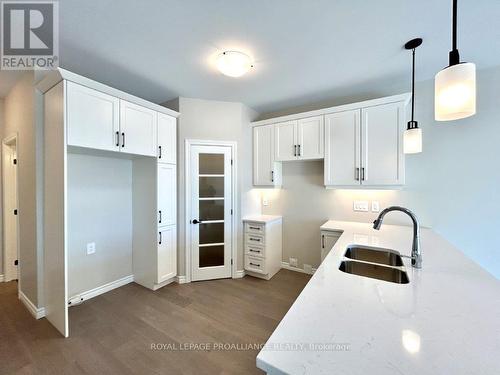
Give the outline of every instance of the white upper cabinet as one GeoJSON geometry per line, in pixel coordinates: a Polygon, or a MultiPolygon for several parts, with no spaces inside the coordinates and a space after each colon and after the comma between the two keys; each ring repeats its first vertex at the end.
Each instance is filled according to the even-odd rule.
{"type": "Polygon", "coordinates": [[[158,250],[157,269],[158,276],[156,280],[158,284],[173,278],[177,275],[177,262],[176,255],[177,251],[176,244],[176,226],[169,226],[159,230],[158,250]]]}
{"type": "Polygon", "coordinates": [[[297,135],[296,133],[297,129],[297,121],[292,121],[288,122],[280,123],[274,125],[274,143],[275,161],[284,161],[295,160],[297,156],[297,141],[296,143],[297,135]]]}
{"type": "Polygon", "coordinates": [[[272,125],[253,127],[253,184],[257,186],[279,186],[281,175],[280,177],[281,171],[274,159],[274,126],[272,125]]]}
{"type": "Polygon", "coordinates": [[[324,129],[323,116],[318,116],[281,123],[274,124],[275,161],[305,160],[310,159],[322,159],[324,156],[324,129]]]}
{"type": "Polygon", "coordinates": [[[362,142],[361,146],[362,154],[361,160],[362,168],[361,179],[363,185],[383,186],[384,185],[400,185],[404,184],[404,165],[403,142],[404,120],[404,104],[399,102],[375,106],[362,109],[362,142]]]}
{"type": "Polygon", "coordinates": [[[349,111],[335,113],[325,116],[325,163],[324,167],[325,175],[325,185],[330,186],[348,186],[360,184],[360,158],[361,154],[360,145],[360,129],[361,131],[360,119],[361,111],[358,109],[349,111]]]}
{"type": "Polygon", "coordinates": [[[303,160],[310,159],[320,159],[324,157],[324,125],[323,116],[312,117],[298,120],[296,133],[297,137],[296,142],[298,148],[297,153],[298,158],[303,160]]]}
{"type": "Polygon", "coordinates": [[[158,162],[165,163],[176,164],[176,118],[171,116],[160,113],[158,113],[158,162]]]}
{"type": "Polygon", "coordinates": [[[72,82],[67,82],[67,117],[68,145],[111,151],[119,151],[119,99],[103,93],[72,82]]]}
{"type": "Polygon", "coordinates": [[[127,153],[148,156],[157,156],[157,112],[147,108],[128,102],[124,100],[120,100],[120,127],[121,139],[120,146],[122,151],[127,153]]]}
{"type": "Polygon", "coordinates": [[[176,223],[176,206],[177,202],[176,197],[176,166],[173,164],[168,164],[158,163],[158,170],[158,226],[172,225],[176,223]]]}

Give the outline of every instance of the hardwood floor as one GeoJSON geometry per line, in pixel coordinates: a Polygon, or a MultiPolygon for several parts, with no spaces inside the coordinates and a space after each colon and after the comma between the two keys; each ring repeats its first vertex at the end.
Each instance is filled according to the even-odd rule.
{"type": "Polygon", "coordinates": [[[64,340],[45,318],[36,322],[18,299],[16,282],[0,283],[0,374],[258,374],[262,372],[256,368],[254,361],[259,349],[244,350],[250,345],[263,344],[278,324],[309,279],[308,275],[282,270],[269,281],[252,278],[218,280],[179,285],[173,284],[153,292],[133,283],[87,301],[81,305],[70,308],[70,338],[64,340]],[[222,344],[233,344],[232,350],[221,350],[213,347],[222,344]],[[154,350],[151,345],[164,344],[163,349],[154,350]],[[211,350],[204,350],[203,344],[212,345],[211,350]],[[197,346],[194,350],[188,350],[190,344],[197,346]]]}

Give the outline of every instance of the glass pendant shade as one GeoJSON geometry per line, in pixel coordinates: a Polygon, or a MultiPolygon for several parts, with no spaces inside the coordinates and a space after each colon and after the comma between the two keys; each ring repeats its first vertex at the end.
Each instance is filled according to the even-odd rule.
{"type": "Polygon", "coordinates": [[[462,119],[476,114],[476,68],[474,63],[459,63],[448,67],[437,73],[435,77],[435,121],[446,121],[462,119]]]}
{"type": "Polygon", "coordinates": [[[413,154],[422,152],[422,130],[419,128],[413,128],[405,130],[404,135],[403,145],[405,154],[413,154]]]}

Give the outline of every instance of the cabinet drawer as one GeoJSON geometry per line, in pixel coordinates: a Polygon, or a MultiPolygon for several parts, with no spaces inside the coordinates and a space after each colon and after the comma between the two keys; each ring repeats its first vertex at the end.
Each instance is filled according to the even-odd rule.
{"type": "Polygon", "coordinates": [[[263,246],[265,242],[264,240],[264,236],[256,234],[248,233],[246,233],[245,236],[245,244],[250,245],[252,245],[263,246]]]}
{"type": "Polygon", "coordinates": [[[265,257],[265,248],[261,246],[258,246],[250,244],[246,244],[245,247],[245,254],[252,256],[261,257],[265,257]]]}
{"type": "Polygon", "coordinates": [[[246,255],[245,258],[245,270],[258,273],[265,274],[267,273],[266,268],[266,264],[264,259],[255,257],[253,256],[246,255]]]}
{"type": "Polygon", "coordinates": [[[265,232],[265,228],[263,224],[255,223],[247,222],[249,223],[245,223],[245,231],[246,233],[257,234],[262,234],[265,232]]]}

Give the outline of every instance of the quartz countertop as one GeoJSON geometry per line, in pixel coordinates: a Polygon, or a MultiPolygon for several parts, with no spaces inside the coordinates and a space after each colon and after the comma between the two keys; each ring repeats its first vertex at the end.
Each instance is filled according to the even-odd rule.
{"type": "Polygon", "coordinates": [[[242,220],[245,222],[250,222],[267,223],[279,220],[283,219],[282,218],[282,216],[274,215],[251,215],[244,217],[242,220]]]}
{"type": "Polygon", "coordinates": [[[413,229],[408,227],[383,224],[380,231],[374,230],[371,224],[328,220],[320,229],[343,231],[341,236],[257,356],[257,367],[271,374],[385,374],[500,374],[500,282],[431,229],[421,229],[422,269],[412,268],[408,258],[403,258],[410,282],[406,284],[398,284],[344,273],[338,269],[348,245],[358,244],[397,250],[403,255],[410,255],[413,229]]]}

